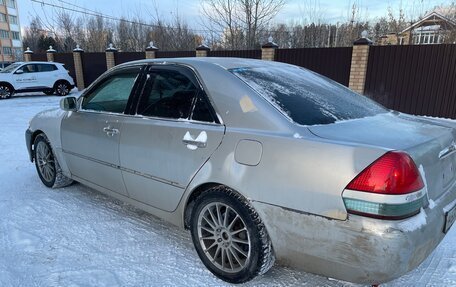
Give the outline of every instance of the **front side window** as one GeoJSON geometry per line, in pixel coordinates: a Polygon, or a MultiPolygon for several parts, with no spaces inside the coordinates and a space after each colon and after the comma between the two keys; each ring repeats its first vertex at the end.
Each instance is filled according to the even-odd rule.
{"type": "Polygon", "coordinates": [[[25,65],[20,68],[23,72],[24,73],[33,73],[37,72],[37,65],[33,64],[28,64],[26,65],[25,65]]]}
{"type": "Polygon", "coordinates": [[[84,96],[81,108],[85,110],[100,111],[118,113],[124,113],[128,100],[132,91],[135,81],[139,74],[139,69],[132,69],[119,72],[110,76],[99,84],[85,96],[84,96]]]}
{"type": "Polygon", "coordinates": [[[284,114],[297,124],[304,125],[329,124],[338,121],[365,117],[387,112],[387,110],[378,104],[364,96],[359,95],[338,83],[308,70],[298,67],[280,64],[270,66],[251,68],[238,68],[229,70],[271,103],[284,114]]]}
{"type": "Polygon", "coordinates": [[[174,119],[185,119],[189,118],[194,99],[197,95],[198,90],[196,86],[186,75],[174,70],[158,70],[149,72],[149,76],[140,102],[138,108],[137,113],[141,115],[155,117],[169,118],[174,119]]]}

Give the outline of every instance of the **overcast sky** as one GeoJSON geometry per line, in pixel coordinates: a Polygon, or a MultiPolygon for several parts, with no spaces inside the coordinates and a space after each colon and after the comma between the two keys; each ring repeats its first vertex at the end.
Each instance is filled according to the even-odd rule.
{"type": "MultiPolygon", "coordinates": [[[[200,0],[38,0],[57,5],[61,5],[81,10],[64,3],[65,2],[80,6],[84,8],[97,11],[106,14],[118,17],[140,15],[145,19],[155,13],[156,7],[159,12],[161,17],[166,18],[176,14],[176,11],[193,28],[202,28],[199,20],[200,0]]],[[[309,7],[308,3],[319,3],[317,9],[323,20],[334,23],[341,21],[345,21],[348,17],[349,8],[354,0],[286,0],[287,3],[274,21],[277,23],[288,23],[291,21],[304,21],[304,18],[308,17],[307,8],[309,7]]],[[[361,8],[363,18],[373,19],[385,15],[389,5],[397,11],[400,6],[401,1],[407,14],[416,14],[423,10],[428,10],[437,5],[444,3],[450,3],[450,0],[357,0],[361,8]]],[[[53,14],[54,8],[36,3],[31,0],[18,0],[21,25],[26,27],[34,15],[38,14],[42,18],[52,18],[53,14]]]]}

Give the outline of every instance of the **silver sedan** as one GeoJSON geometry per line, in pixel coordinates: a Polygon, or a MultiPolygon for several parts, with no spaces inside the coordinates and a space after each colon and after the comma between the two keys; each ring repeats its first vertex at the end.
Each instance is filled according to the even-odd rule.
{"type": "Polygon", "coordinates": [[[61,109],[41,112],[33,118],[26,133],[26,144],[41,181],[48,187],[62,187],[76,181],[130,203],[165,220],[190,230],[196,251],[204,264],[214,275],[229,282],[241,283],[267,272],[275,262],[330,277],[358,283],[378,284],[398,277],[420,264],[442,240],[456,218],[456,126],[455,122],[407,115],[391,111],[333,81],[302,68],[281,63],[231,58],[184,58],[137,61],[120,65],[105,73],[77,98],[68,97],[61,100],[61,109]]]}

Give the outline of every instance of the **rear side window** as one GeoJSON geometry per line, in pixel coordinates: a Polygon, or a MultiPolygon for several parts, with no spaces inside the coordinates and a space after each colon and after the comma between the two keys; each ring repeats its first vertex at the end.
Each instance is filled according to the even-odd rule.
{"type": "Polygon", "coordinates": [[[264,97],[296,123],[302,125],[330,124],[339,121],[360,118],[375,115],[379,113],[387,112],[387,110],[373,101],[352,91],[336,82],[305,69],[293,66],[285,65],[274,65],[274,66],[251,68],[238,68],[229,70],[264,97]]]}
{"type": "Polygon", "coordinates": [[[40,64],[36,65],[37,67],[37,71],[40,72],[49,72],[57,70],[57,67],[55,65],[51,64],[40,64]]]}

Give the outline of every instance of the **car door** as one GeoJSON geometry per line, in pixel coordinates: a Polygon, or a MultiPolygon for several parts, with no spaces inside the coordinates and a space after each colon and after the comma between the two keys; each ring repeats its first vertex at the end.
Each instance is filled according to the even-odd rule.
{"type": "Polygon", "coordinates": [[[128,195],[123,182],[119,164],[119,141],[122,131],[121,122],[131,96],[134,92],[140,73],[141,66],[121,69],[111,73],[98,82],[79,99],[80,107],[77,112],[71,112],[62,120],[61,135],[63,153],[71,174],[75,177],[96,185],[124,195],[128,195]]]}
{"type": "Polygon", "coordinates": [[[53,64],[37,64],[37,72],[38,72],[36,76],[37,78],[37,83],[39,87],[46,87],[51,88],[55,85],[53,84],[58,80],[57,67],[53,64]]]}
{"type": "Polygon", "coordinates": [[[174,66],[164,67],[152,67],[147,76],[138,104],[135,116],[126,117],[122,125],[122,135],[120,141],[120,162],[123,176],[129,195],[136,200],[166,211],[173,211],[177,206],[185,189],[193,177],[220,144],[226,128],[219,123],[205,95],[192,71],[187,68],[174,66]]]}
{"type": "Polygon", "coordinates": [[[37,76],[37,65],[35,64],[24,64],[15,71],[12,77],[13,77],[13,82],[14,80],[16,90],[19,90],[31,88],[37,86],[38,81],[37,76]],[[23,73],[18,72],[20,69],[23,73]]]}

